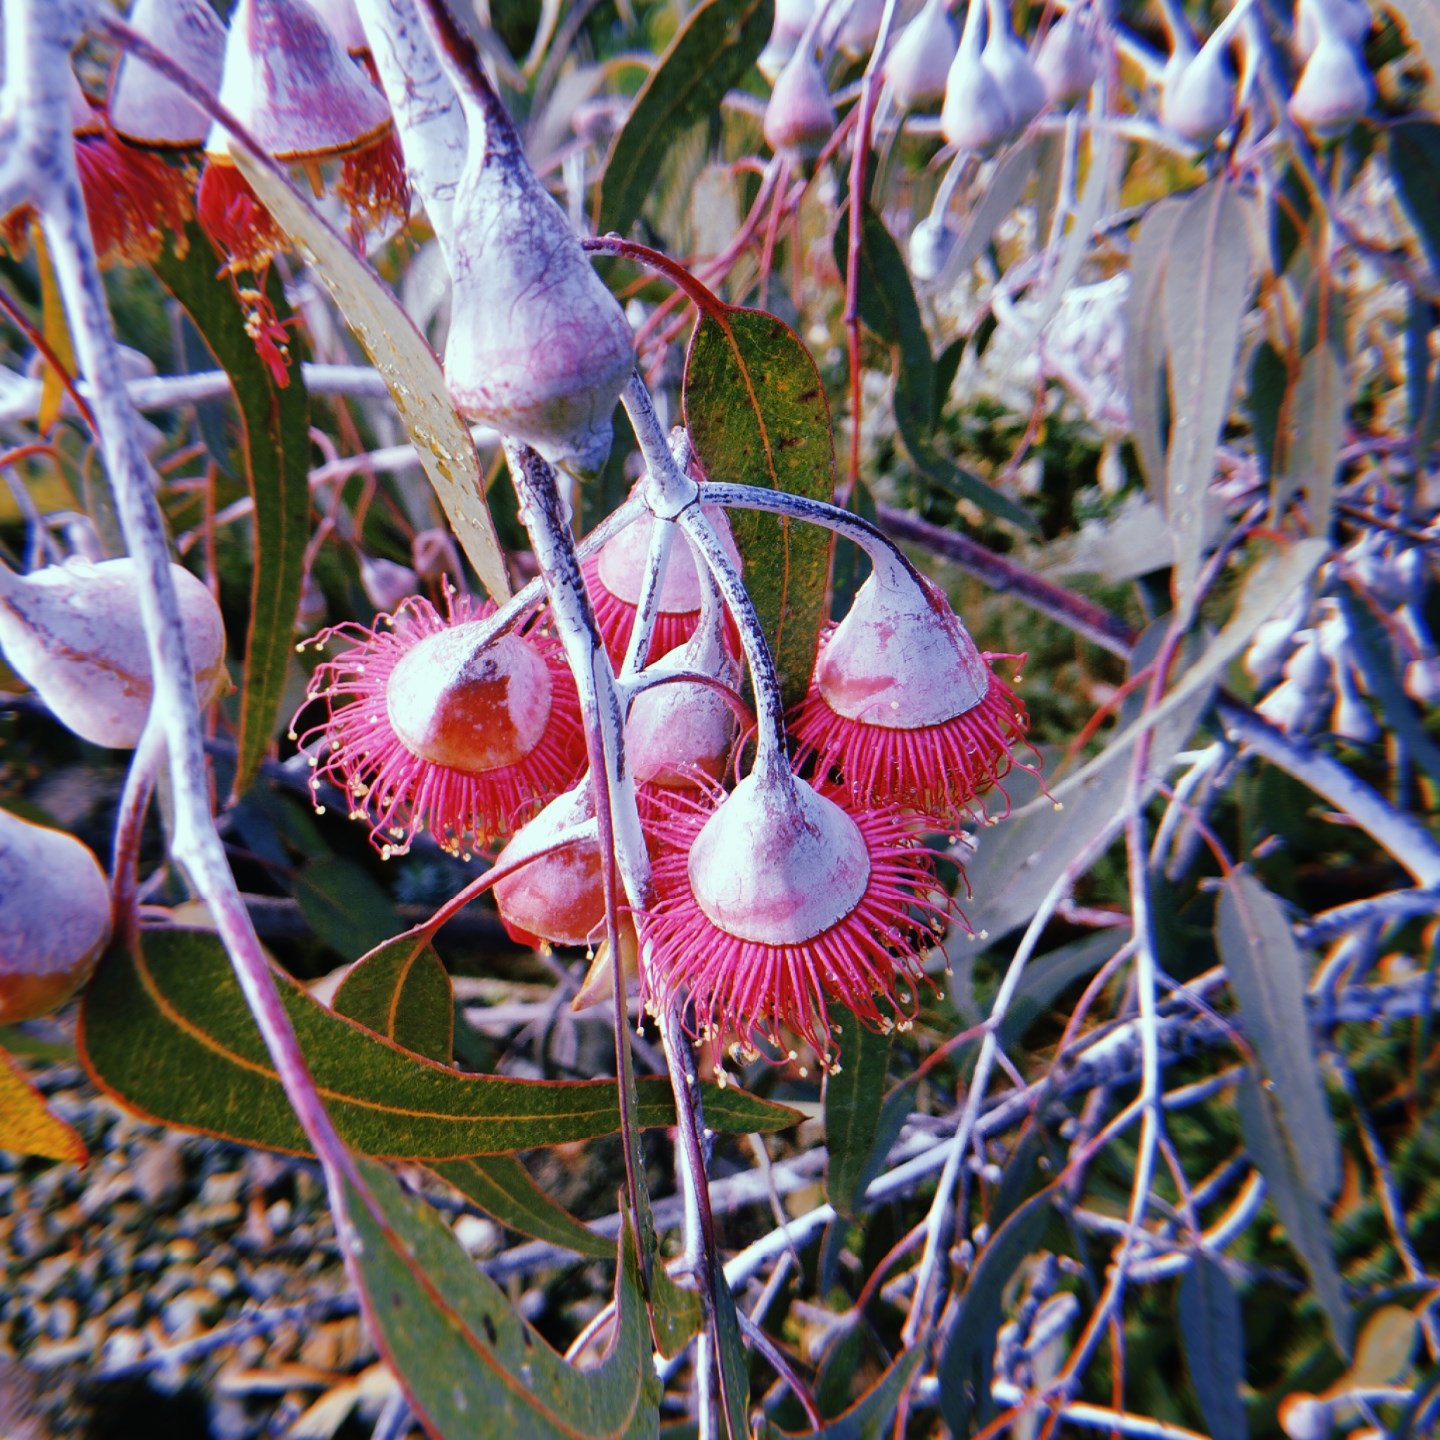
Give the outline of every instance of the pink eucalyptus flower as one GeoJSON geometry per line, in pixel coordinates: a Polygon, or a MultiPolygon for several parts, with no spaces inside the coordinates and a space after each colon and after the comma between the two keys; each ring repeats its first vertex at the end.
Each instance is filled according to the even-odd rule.
{"type": "Polygon", "coordinates": [[[326,718],[299,738],[305,747],[316,746],[314,788],[328,778],[350,797],[352,818],[370,821],[372,840],[384,855],[406,852],[418,832],[428,827],[443,848],[456,854],[482,850],[574,781],[586,760],[577,694],[558,639],[545,630],[511,631],[483,644],[484,620],[495,607],[451,598],[444,617],[424,598],[411,599],[372,629],[349,623],[322,631],[312,643],[322,646],[335,637],[353,642],[347,651],[319,665],[309,685],[309,700],[327,706],[326,718]]]}
{"type": "Polygon", "coordinates": [[[975,798],[1001,781],[1013,766],[1015,746],[1025,743],[1028,715],[1016,692],[989,667],[968,632],[934,585],[881,586],[873,577],[860,590],[847,617],[823,639],[810,689],[791,721],[801,757],[813,754],[826,769],[835,769],[860,804],[899,804],[953,825],[973,810],[975,798]]]}
{"type": "Polygon", "coordinates": [[[717,787],[659,794],[646,828],[652,842],[655,901],[641,918],[645,999],[656,1009],[678,994],[689,996],[696,1036],[752,1053],[761,1037],[787,1054],[788,1036],[800,1037],[829,1065],[833,1050],[827,1003],[837,1001],[877,1030],[908,1023],[924,973],[922,959],[946,921],[931,863],[910,820],[896,808],[853,810],[793,777],[779,785],[752,771],[728,797],[717,787]]]}

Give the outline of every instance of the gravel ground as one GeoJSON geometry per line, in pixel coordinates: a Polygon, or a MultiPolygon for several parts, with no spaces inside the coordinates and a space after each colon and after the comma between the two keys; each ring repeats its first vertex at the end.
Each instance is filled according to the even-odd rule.
{"type": "Polygon", "coordinates": [[[58,1115],[79,1129],[92,1154],[86,1168],[29,1161],[0,1153],[0,1440],[158,1436],[166,1440],[367,1434],[394,1385],[364,1336],[338,1259],[318,1166],[139,1123],[98,1095],[77,1067],[46,1065],[29,1069],[58,1115]]]}

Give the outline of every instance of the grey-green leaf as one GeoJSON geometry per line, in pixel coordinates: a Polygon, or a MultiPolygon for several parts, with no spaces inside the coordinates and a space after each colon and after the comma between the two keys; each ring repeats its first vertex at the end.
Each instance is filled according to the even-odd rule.
{"type": "Polygon", "coordinates": [[[1239,354],[1241,324],[1249,308],[1254,269],[1249,205],[1233,182],[1221,176],[1188,199],[1172,233],[1161,296],[1170,375],[1171,431],[1166,468],[1166,491],[1169,515],[1177,546],[1176,596],[1179,606],[1189,606],[1202,558],[1211,542],[1211,484],[1219,439],[1230,409],[1239,354]]]}
{"type": "Polygon", "coordinates": [[[631,106],[625,122],[612,143],[603,172],[598,232],[627,232],[639,216],[667,150],[693,126],[718,114],[724,94],[743,79],[764,47],[773,23],[773,0],[708,0],[695,9],[656,63],[631,106]]]}
{"type": "Polygon", "coordinates": [[[1228,970],[1243,1025],[1266,1077],[1273,1083],[1278,1114],[1301,1176],[1318,1201],[1328,1203],[1338,1188],[1341,1176],[1340,1152],[1321,1079],[1305,1005],[1305,973],[1303,959],[1279,902],[1249,873],[1238,869],[1224,880],[1217,913],[1216,934],[1219,953],[1228,970]]]}
{"type": "Polygon", "coordinates": [[[1271,1200],[1284,1225],[1290,1242],[1303,1262],[1327,1320],[1332,1341],[1342,1354],[1349,1355],[1353,1320],[1344,1295],[1327,1217],[1299,1170],[1283,1130],[1274,1099],[1253,1076],[1246,1073],[1237,1091],[1237,1109],[1251,1158],[1265,1180],[1271,1200]]]}
{"type": "Polygon", "coordinates": [[[881,1034],[867,1027],[844,1006],[832,1005],[829,1010],[839,1049],[839,1071],[827,1075],[825,1090],[825,1121],[828,1162],[826,1188],[830,1203],[841,1215],[855,1219],[879,1133],[879,1123],[884,1100],[892,1034],[881,1034]]]}
{"type": "Polygon", "coordinates": [[[1244,1333],[1239,1300],[1221,1262],[1203,1251],[1196,1254],[1180,1285],[1179,1298],[1180,1331],[1190,1376],[1207,1426],[1212,1435],[1243,1440],[1248,1434],[1247,1417],[1239,1389],[1244,1381],[1244,1333]]]}
{"type": "Polygon", "coordinates": [[[347,1185],[346,1203],[363,1306],[373,1336],[400,1379],[413,1409],[431,1435],[454,1440],[637,1440],[657,1434],[660,1384],[650,1360],[636,1241],[628,1226],[623,1236],[615,1289],[616,1321],[609,1349],[597,1367],[581,1371],[563,1360],[514,1310],[504,1292],[477,1267],[433,1209],[405,1193],[384,1166],[361,1159],[359,1169],[380,1214],[373,1214],[363,1193],[347,1185]]]}

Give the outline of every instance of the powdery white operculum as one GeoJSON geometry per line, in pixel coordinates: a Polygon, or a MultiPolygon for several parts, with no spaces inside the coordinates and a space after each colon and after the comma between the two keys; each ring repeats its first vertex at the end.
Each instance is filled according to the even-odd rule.
{"type": "Polygon", "coordinates": [[[968,632],[938,591],[910,585],[882,588],[873,576],[859,589],[850,609],[822,650],[816,673],[817,687],[828,705],[842,717],[889,729],[915,729],[941,724],[976,707],[989,691],[990,672],[968,632]]]}
{"type": "Polygon", "coordinates": [[[1077,103],[1089,92],[1097,73],[1093,43],[1090,35],[1073,10],[1060,17],[1047,33],[1036,56],[1035,67],[1051,104],[1067,108],[1077,103]]]}
{"type": "Polygon", "coordinates": [[[33,824],[0,809],[0,1026],[46,1014],[67,1000],[89,976],[111,936],[111,900],[106,877],[92,852],[80,841],[55,829],[33,824]]]}
{"type": "Polygon", "coordinates": [[[635,361],[633,334],[620,305],[598,277],[555,200],[542,187],[519,149],[518,140],[497,115],[490,117],[481,157],[472,155],[454,201],[454,285],[445,370],[453,400],[466,419],[486,422],[536,448],[546,459],[589,473],[600,469],[610,449],[612,412],[635,361]]]}
{"type": "MultiPolygon", "coordinates": [[[[693,785],[700,774],[718,783],[723,777],[736,727],[735,714],[724,697],[708,686],[678,680],[648,688],[633,700],[626,726],[626,758],[637,783],[657,783],[670,786],[693,785]]],[[[721,644],[713,627],[701,627],[691,639],[647,667],[647,676],[687,671],[709,675],[732,688],[739,683],[740,667],[721,644]]]]}
{"type": "MultiPolygon", "coordinates": [[[[37,692],[62,723],[91,743],[114,748],[132,748],[138,743],[149,712],[153,689],[150,659],[140,612],[138,574],[133,560],[128,557],[96,563],[75,559],[21,576],[0,569],[0,645],[13,669],[37,692]]],[[[202,708],[217,696],[226,682],[224,624],[217,605],[206,586],[179,565],[170,568],[202,708]]]]}
{"type": "MultiPolygon", "coordinates": [[[[641,598],[648,553],[656,520],[646,512],[602,545],[597,561],[600,580],[611,595],[631,606],[637,606],[641,598]]],[[[671,544],[659,599],[659,611],[663,614],[685,614],[699,611],[702,595],[699,561],[688,539],[678,530],[671,544]]],[[[739,569],[741,564],[724,511],[717,507],[706,507],[705,513],[714,526],[733,564],[739,569]]]]}
{"type": "MultiPolygon", "coordinates": [[[[210,129],[210,116],[183,91],[132,55],[122,55],[111,94],[110,113],[115,130],[125,139],[138,144],[183,147],[199,146],[210,129]]],[[[208,0],[136,0],[128,18],[130,25],[211,92],[220,88],[225,52],[225,30],[208,0]]]]}
{"type": "Polygon", "coordinates": [[[231,21],[219,99],[245,124],[257,142],[283,161],[337,155],[380,133],[391,122],[387,102],[345,52],[306,0],[238,0],[231,21]]]}
{"type": "Polygon", "coordinates": [[[605,928],[605,901],[600,851],[594,827],[593,798],[589,780],[553,800],[516,834],[495,860],[498,868],[531,853],[537,857],[495,883],[494,893],[501,918],[511,936],[521,943],[587,944],[605,928]]]}
{"type": "Polygon", "coordinates": [[[1160,118],[1165,125],[1196,145],[1209,146],[1227,129],[1234,119],[1236,99],[1236,81],[1228,56],[1228,37],[1217,33],[1196,54],[1189,40],[1177,47],[1166,67],[1161,84],[1160,118]]]}
{"type": "Polygon", "coordinates": [[[817,156],[835,132],[837,116],[822,72],[809,46],[801,46],[788,60],[777,78],[764,115],[763,130],[766,141],[774,151],[809,157],[817,156]]]}
{"type": "Polygon", "coordinates": [[[897,103],[905,110],[931,109],[943,101],[949,72],[958,48],[958,37],[943,0],[927,0],[924,8],[903,30],[886,59],[884,73],[895,94],[897,103]]]}
{"type": "Polygon", "coordinates": [[[983,155],[988,154],[1009,139],[1013,132],[1009,109],[995,77],[981,61],[980,52],[963,40],[949,71],[941,117],[941,129],[946,140],[962,149],[983,155]]]}
{"type": "Polygon", "coordinates": [[[1369,112],[1375,96],[1374,83],[1362,57],[1339,33],[1322,30],[1318,42],[1307,60],[1289,103],[1289,110],[1294,120],[1322,140],[1341,136],[1369,112]]]}
{"type": "Polygon", "coordinates": [[[476,642],[486,628],[481,622],[466,622],[423,637],[399,659],[386,687],[386,707],[393,732],[412,754],[430,763],[476,774],[516,764],[539,745],[551,714],[552,682],[544,658],[521,636],[508,633],[483,646],[476,642]]]}
{"type": "Polygon", "coordinates": [[[1047,101],[1045,88],[1026,49],[1011,30],[1008,0],[996,0],[988,7],[989,33],[981,53],[981,62],[992,77],[1005,106],[1011,135],[1019,135],[1043,109],[1047,101]]]}
{"type": "Polygon", "coordinates": [[[870,874],[869,853],[859,830],[841,808],[798,779],[791,785],[778,785],[752,771],[710,817],[691,846],[687,871],[696,903],[711,922],[733,937],[771,946],[804,944],[844,919],[864,898],[870,874]]]}

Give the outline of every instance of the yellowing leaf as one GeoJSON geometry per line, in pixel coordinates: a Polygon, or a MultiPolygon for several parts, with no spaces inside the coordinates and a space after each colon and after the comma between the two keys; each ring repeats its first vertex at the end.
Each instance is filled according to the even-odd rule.
{"type": "Polygon", "coordinates": [[[511,593],[508,577],[482,485],[479,460],[470,432],[451,402],[438,358],[389,290],[337,232],[325,222],[296,189],[237,142],[231,144],[236,164],[332,297],[390,391],[397,410],[454,531],[487,591],[499,603],[511,593]]]}
{"type": "Polygon", "coordinates": [[[5,1051],[0,1050],[0,1151],[83,1164],[89,1159],[86,1146],[75,1130],[49,1112],[41,1095],[20,1072],[5,1051]]]}

